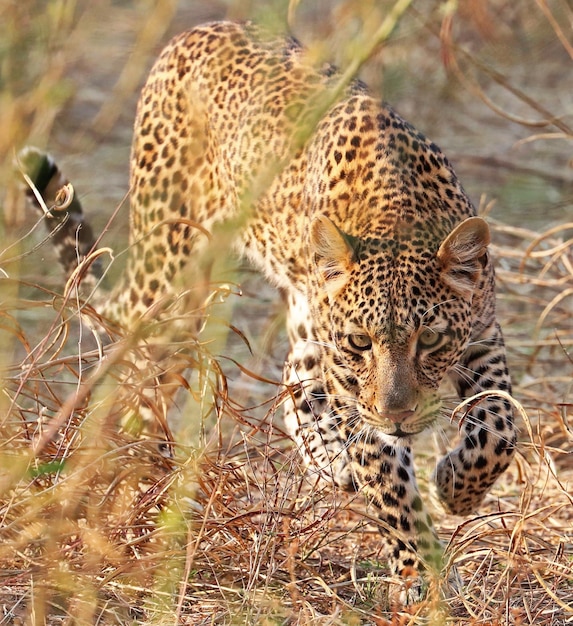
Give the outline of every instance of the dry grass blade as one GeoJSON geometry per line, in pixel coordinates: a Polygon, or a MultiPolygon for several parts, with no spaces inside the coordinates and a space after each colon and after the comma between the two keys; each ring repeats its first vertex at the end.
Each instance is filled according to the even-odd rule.
{"type": "MultiPolygon", "coordinates": [[[[518,458],[496,486],[478,515],[462,520],[432,511],[441,538],[448,543],[444,576],[432,584],[425,601],[407,608],[389,606],[387,570],[375,520],[360,494],[344,494],[319,485],[316,476],[306,471],[281,426],[279,364],[263,354],[257,340],[269,311],[277,309],[256,286],[247,305],[259,310],[231,322],[221,303],[240,293],[233,281],[213,285],[208,315],[212,336],[203,342],[195,334],[169,337],[168,350],[189,367],[189,379],[174,378],[181,391],[175,404],[181,421],[165,422],[158,380],[161,373],[145,344],[155,322],[126,339],[91,307],[95,291],[83,300],[77,295],[86,266],[110,251],[103,247],[83,263],[64,288],[18,278],[18,263],[45,264],[34,228],[3,243],[0,312],[0,601],[0,624],[245,624],[421,626],[564,626],[573,622],[572,379],[573,224],[569,213],[556,224],[542,228],[497,223],[493,218],[499,306],[511,359],[521,429],[518,458]],[[156,431],[146,437],[137,418],[142,405],[156,418],[156,431]],[[159,455],[155,435],[175,441],[175,459],[159,455]]],[[[535,127],[552,126],[557,130],[514,141],[523,150],[546,137],[571,140],[571,122],[522,89],[518,80],[483,62],[471,46],[488,38],[488,10],[500,9],[510,26],[526,11],[524,35],[541,36],[538,17],[544,15],[561,50],[573,57],[563,16],[572,16],[564,2],[496,3],[431,2],[432,19],[419,12],[424,3],[385,2],[386,15],[342,77],[341,89],[392,33],[400,35],[380,55],[399,62],[384,77],[399,84],[410,36],[426,18],[435,30],[441,8],[443,60],[462,82],[504,118],[535,127]],[[511,113],[477,78],[485,78],[537,117],[511,113]],[[486,27],[479,37],[466,25],[483,19],[486,27]],[[455,41],[457,27],[465,29],[464,52],[455,41]]],[[[25,4],[0,2],[0,12],[13,33],[0,29],[7,46],[17,50],[20,71],[39,86],[26,99],[21,82],[11,76],[0,109],[6,136],[0,139],[0,157],[11,165],[14,146],[28,125],[34,130],[51,128],[57,108],[68,98],[61,53],[80,50],[88,20],[108,13],[140,35],[130,63],[115,83],[114,97],[94,103],[98,128],[88,135],[84,148],[113,128],[144,58],[164,31],[175,4],[154,2],[153,16],[164,16],[140,28],[145,10],[135,19],[131,3],[88,3],[83,19],[73,20],[71,2],[33,20],[25,4]],[[25,54],[40,31],[50,40],[29,59],[40,63],[38,72],[27,69],[25,54]]],[[[567,189],[570,173],[535,162],[513,163],[489,145],[486,156],[471,154],[470,166],[508,170],[512,176],[543,179],[555,190],[567,189]]],[[[361,33],[369,15],[379,16],[381,2],[340,0],[332,32],[361,33]]],[[[424,494],[435,463],[434,454],[424,448],[417,457],[424,494]]],[[[418,62],[434,57],[437,41],[419,47],[418,62]]],[[[288,3],[292,21],[299,10],[317,11],[293,0],[288,3]]],[[[176,303],[168,303],[175,323],[184,321],[176,303]]],[[[121,205],[117,209],[102,231],[109,237],[121,205]]],[[[88,149],[84,149],[85,168],[95,167],[88,149]]],[[[75,142],[82,135],[69,116],[75,142]]],[[[187,223],[202,235],[210,236],[199,224],[187,223]]],[[[73,68],[76,75],[85,72],[81,64],[73,68]]],[[[431,83],[423,81],[423,100],[431,83]]]]}

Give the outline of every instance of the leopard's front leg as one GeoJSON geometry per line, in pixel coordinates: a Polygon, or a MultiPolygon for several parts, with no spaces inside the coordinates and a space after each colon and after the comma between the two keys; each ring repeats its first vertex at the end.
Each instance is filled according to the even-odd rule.
{"type": "Polygon", "coordinates": [[[438,539],[430,516],[425,507],[417,486],[412,455],[410,447],[394,440],[394,438],[371,430],[367,436],[358,438],[348,444],[348,452],[351,459],[351,467],[359,490],[375,508],[377,515],[382,522],[381,530],[390,555],[390,567],[393,574],[400,576],[409,576],[426,568],[438,573],[442,567],[443,549],[438,539]]]}
{"type": "Polygon", "coordinates": [[[341,438],[338,428],[338,419],[326,397],[325,393],[322,370],[322,354],[315,338],[313,324],[309,311],[306,297],[293,290],[287,297],[289,308],[287,327],[291,346],[283,371],[283,383],[287,386],[288,395],[284,404],[286,430],[295,442],[309,472],[315,472],[321,479],[347,490],[353,490],[355,486],[349,464],[346,442],[341,438]]]}
{"type": "Polygon", "coordinates": [[[472,342],[461,361],[450,375],[461,398],[464,399],[483,391],[493,391],[492,395],[479,399],[467,414],[460,416],[462,425],[461,431],[462,437],[459,445],[439,462],[435,477],[436,487],[441,501],[449,512],[460,515],[468,514],[476,510],[484,496],[498,477],[508,466],[515,451],[516,433],[511,402],[505,397],[495,394],[496,390],[511,394],[511,382],[507,367],[503,338],[499,325],[494,323],[472,342]]]}

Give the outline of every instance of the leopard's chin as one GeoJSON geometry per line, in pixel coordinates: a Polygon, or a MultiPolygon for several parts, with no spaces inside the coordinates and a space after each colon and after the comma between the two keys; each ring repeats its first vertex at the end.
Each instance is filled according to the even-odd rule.
{"type": "Polygon", "coordinates": [[[417,425],[393,425],[392,428],[379,428],[385,434],[393,437],[397,439],[402,439],[411,437],[420,433],[424,431],[428,427],[425,423],[419,426],[417,425]]]}

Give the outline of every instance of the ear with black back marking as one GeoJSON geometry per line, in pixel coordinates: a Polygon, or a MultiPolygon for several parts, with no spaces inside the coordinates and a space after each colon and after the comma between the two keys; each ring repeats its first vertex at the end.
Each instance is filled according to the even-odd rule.
{"type": "Polygon", "coordinates": [[[342,288],[348,280],[350,269],[354,263],[355,249],[351,238],[343,233],[330,219],[324,216],[319,216],[312,221],[310,229],[310,249],[315,261],[316,266],[324,281],[327,290],[331,293],[335,292],[342,288]]]}
{"type": "Polygon", "coordinates": [[[442,277],[445,283],[462,295],[468,296],[472,294],[487,258],[487,247],[490,242],[490,234],[488,224],[481,217],[471,217],[458,224],[450,234],[444,239],[437,253],[437,257],[442,267],[442,277]]]}

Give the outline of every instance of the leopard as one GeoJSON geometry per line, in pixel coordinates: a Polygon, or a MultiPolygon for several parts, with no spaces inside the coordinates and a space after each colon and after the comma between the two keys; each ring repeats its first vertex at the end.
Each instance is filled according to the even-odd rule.
{"type": "MultiPolygon", "coordinates": [[[[413,449],[440,417],[447,416],[441,389],[448,380],[465,406],[459,413],[459,438],[436,464],[433,477],[436,492],[446,512],[462,516],[475,512],[495,481],[508,468],[516,448],[516,430],[504,341],[495,308],[495,277],[488,223],[479,215],[443,152],[357,79],[342,85],[338,71],[327,63],[318,66],[294,38],[267,34],[254,24],[219,21],[197,26],[175,37],[159,55],[142,90],[137,109],[130,163],[130,253],[124,273],[108,301],[107,313],[127,330],[160,312],[186,290],[185,271],[191,267],[208,279],[210,265],[205,256],[223,254],[212,234],[225,227],[237,256],[248,259],[284,296],[290,348],[283,371],[285,429],[296,444],[308,472],[338,488],[362,493],[376,514],[391,573],[399,577],[442,567],[442,548],[416,479],[413,449]]],[[[77,202],[67,212],[73,216],[59,233],[60,258],[69,267],[88,254],[93,238],[85,222],[77,202]]],[[[34,179],[40,194],[50,197],[66,180],[49,156],[34,179]]]]}

